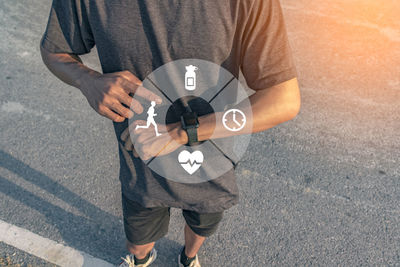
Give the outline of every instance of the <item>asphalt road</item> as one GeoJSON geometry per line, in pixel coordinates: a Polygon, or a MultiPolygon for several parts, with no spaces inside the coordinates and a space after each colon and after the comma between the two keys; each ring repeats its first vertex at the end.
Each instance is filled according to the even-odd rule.
{"type": "MultiPolygon", "coordinates": [[[[302,95],[302,110],[297,118],[268,131],[254,135],[247,153],[236,172],[241,192],[241,203],[228,211],[217,234],[207,240],[199,256],[204,266],[378,266],[400,266],[400,62],[400,2],[396,0],[377,1],[369,0],[334,0],[326,2],[314,0],[282,0],[290,39],[298,69],[302,95]]],[[[41,61],[38,48],[40,38],[45,26],[51,1],[3,0],[0,4],[0,142],[0,219],[113,263],[125,254],[121,212],[117,149],[111,122],[97,115],[78,90],[63,84],[50,74],[41,61]]],[[[169,234],[158,243],[159,259],[154,266],[176,266],[176,258],[183,241],[182,230],[183,220],[178,210],[173,210],[169,234]]],[[[7,261],[38,266],[52,265],[13,248],[0,243],[0,265],[7,261]]],[[[96,54],[85,56],[85,62],[98,69],[96,54]]]]}

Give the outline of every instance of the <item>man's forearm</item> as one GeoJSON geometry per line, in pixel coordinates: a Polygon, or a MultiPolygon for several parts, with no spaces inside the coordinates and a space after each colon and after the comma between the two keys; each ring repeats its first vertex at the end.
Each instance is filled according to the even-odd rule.
{"type": "Polygon", "coordinates": [[[150,101],[154,101],[157,103],[161,103],[163,99],[141,86],[142,82],[134,75],[128,71],[124,71],[102,74],[89,68],[84,65],[78,56],[69,54],[50,53],[41,47],[41,52],[44,63],[54,75],[64,82],[81,90],[92,108],[101,115],[106,117],[116,122],[123,122],[126,118],[133,118],[134,112],[139,114],[143,112],[143,106],[136,100],[130,95],[135,94],[150,101]]]}
{"type": "Polygon", "coordinates": [[[54,54],[47,51],[41,46],[41,53],[43,61],[51,72],[57,77],[64,82],[79,89],[86,95],[87,92],[84,92],[84,88],[83,83],[100,74],[84,65],[79,57],[75,55],[64,53],[60,53],[54,54]]]}
{"type": "MultiPolygon", "coordinates": [[[[236,135],[247,134],[263,131],[271,128],[279,124],[292,119],[297,115],[300,109],[300,92],[296,78],[272,87],[268,89],[258,91],[250,97],[250,101],[251,107],[240,103],[235,107],[247,114],[252,114],[251,119],[251,123],[246,123],[245,127],[241,130],[236,132],[228,131],[222,124],[223,111],[199,117],[198,137],[199,141],[204,141],[211,138],[214,139],[227,137],[236,135]]],[[[187,135],[183,133],[182,138],[183,138],[182,143],[187,143],[187,135]]]]}
{"type": "Polygon", "coordinates": [[[297,79],[295,78],[267,89],[258,91],[250,97],[251,106],[253,111],[252,120],[253,120],[252,131],[253,133],[263,131],[274,127],[282,123],[290,120],[296,117],[300,110],[301,104],[301,97],[297,79]]]}

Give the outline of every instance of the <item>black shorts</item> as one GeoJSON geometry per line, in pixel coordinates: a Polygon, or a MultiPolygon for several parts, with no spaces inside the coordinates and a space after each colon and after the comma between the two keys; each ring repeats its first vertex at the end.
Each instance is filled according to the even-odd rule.
{"type": "MultiPolygon", "coordinates": [[[[124,228],[126,237],[131,244],[140,245],[147,244],[158,240],[167,234],[168,230],[170,215],[170,208],[164,207],[145,208],[138,203],[129,199],[122,194],[122,200],[124,223],[124,228]]],[[[193,232],[201,236],[207,237],[212,235],[217,229],[219,223],[223,216],[223,212],[213,213],[200,213],[188,210],[182,210],[182,212],[186,222],[193,232]]]]}

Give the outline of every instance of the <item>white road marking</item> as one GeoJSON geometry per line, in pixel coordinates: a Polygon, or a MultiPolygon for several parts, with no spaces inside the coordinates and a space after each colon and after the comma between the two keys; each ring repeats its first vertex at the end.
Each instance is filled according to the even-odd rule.
{"type": "Polygon", "coordinates": [[[12,246],[18,249],[43,259],[51,263],[64,267],[108,267],[115,266],[105,261],[97,258],[96,258],[86,253],[58,243],[49,239],[40,236],[25,229],[21,228],[0,220],[0,241],[12,246]]]}
{"type": "Polygon", "coordinates": [[[31,53],[27,51],[22,51],[24,52],[17,53],[17,55],[22,57],[26,57],[31,55],[31,53]]]}
{"type": "Polygon", "coordinates": [[[3,111],[9,113],[18,113],[16,114],[28,113],[32,114],[36,116],[42,117],[46,120],[48,120],[52,117],[51,116],[43,113],[43,112],[30,109],[27,108],[22,105],[22,104],[18,102],[6,101],[1,107],[1,111],[3,111]]]}
{"type": "Polygon", "coordinates": [[[21,103],[17,102],[6,102],[1,106],[1,110],[5,112],[12,113],[17,113],[21,114],[26,110],[24,106],[21,103]]]}

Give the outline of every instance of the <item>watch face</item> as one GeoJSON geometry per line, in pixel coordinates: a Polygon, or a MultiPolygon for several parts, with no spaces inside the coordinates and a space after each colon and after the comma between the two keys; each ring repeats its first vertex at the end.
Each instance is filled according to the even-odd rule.
{"type": "Polygon", "coordinates": [[[195,112],[191,112],[189,113],[185,113],[182,115],[184,123],[186,127],[198,127],[199,125],[197,114],[195,112]]]}

